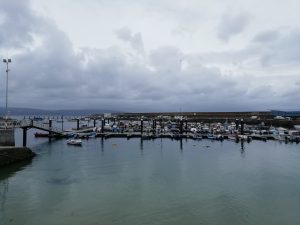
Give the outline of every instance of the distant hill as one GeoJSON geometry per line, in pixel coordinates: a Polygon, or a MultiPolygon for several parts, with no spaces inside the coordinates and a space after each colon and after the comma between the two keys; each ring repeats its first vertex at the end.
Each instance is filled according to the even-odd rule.
{"type": "MultiPolygon", "coordinates": [[[[118,111],[99,109],[75,109],[55,110],[46,110],[42,109],[24,108],[9,108],[9,115],[14,116],[23,116],[36,115],[57,116],[61,115],[70,116],[80,116],[93,114],[108,113],[114,113],[118,111]]],[[[4,115],[5,113],[5,108],[1,107],[0,108],[0,115],[4,115]]]]}

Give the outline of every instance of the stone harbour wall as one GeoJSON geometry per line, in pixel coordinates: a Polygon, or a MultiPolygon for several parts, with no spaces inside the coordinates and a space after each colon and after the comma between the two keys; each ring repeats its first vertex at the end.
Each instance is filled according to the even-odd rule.
{"type": "Polygon", "coordinates": [[[36,154],[29,149],[30,148],[22,147],[11,147],[3,148],[4,147],[0,148],[0,167],[8,165],[25,160],[32,159],[36,154]]]}
{"type": "Polygon", "coordinates": [[[14,129],[0,129],[0,146],[15,146],[14,129]]]}

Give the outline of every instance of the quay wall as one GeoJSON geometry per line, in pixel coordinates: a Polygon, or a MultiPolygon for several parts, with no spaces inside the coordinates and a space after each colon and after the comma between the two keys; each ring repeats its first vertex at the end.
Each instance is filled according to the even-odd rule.
{"type": "Polygon", "coordinates": [[[32,159],[36,154],[29,149],[30,148],[22,147],[1,147],[0,150],[0,167],[6,166],[11,164],[25,160],[32,159]]]}
{"type": "Polygon", "coordinates": [[[15,146],[14,129],[0,129],[0,146],[15,146]]]}

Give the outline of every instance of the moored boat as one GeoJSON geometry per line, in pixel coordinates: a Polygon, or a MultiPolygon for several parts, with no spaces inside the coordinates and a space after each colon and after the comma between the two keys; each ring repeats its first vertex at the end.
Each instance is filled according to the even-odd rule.
{"type": "Polygon", "coordinates": [[[194,140],[202,140],[202,135],[197,134],[193,134],[192,137],[194,140]]]}
{"type": "Polygon", "coordinates": [[[216,138],[217,137],[213,134],[209,133],[207,136],[208,139],[215,140],[216,138]]]}
{"type": "Polygon", "coordinates": [[[69,139],[68,141],[67,139],[67,144],[71,145],[75,145],[80,146],[82,145],[82,140],[80,139],[69,139]]]}
{"type": "Polygon", "coordinates": [[[49,137],[49,134],[47,133],[39,133],[37,132],[33,135],[36,137],[49,137]]]}
{"type": "Polygon", "coordinates": [[[238,136],[235,134],[231,134],[233,135],[228,135],[228,139],[236,142],[239,141],[238,136]]]}

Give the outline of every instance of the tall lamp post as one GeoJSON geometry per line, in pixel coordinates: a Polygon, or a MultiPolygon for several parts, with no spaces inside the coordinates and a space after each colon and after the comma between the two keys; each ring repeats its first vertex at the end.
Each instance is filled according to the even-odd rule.
{"type": "MultiPolygon", "coordinates": [[[[6,63],[6,110],[5,108],[6,122],[7,122],[8,116],[8,73],[9,71],[8,64],[11,63],[11,59],[6,58],[8,59],[3,59],[3,63],[6,63]]],[[[7,127],[7,123],[6,124],[7,127]]]]}

